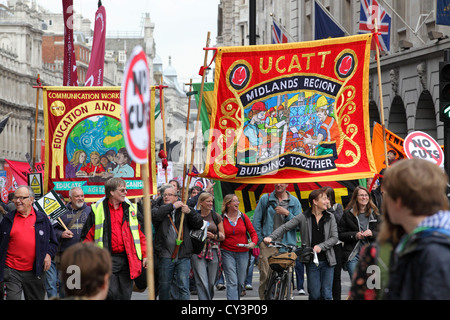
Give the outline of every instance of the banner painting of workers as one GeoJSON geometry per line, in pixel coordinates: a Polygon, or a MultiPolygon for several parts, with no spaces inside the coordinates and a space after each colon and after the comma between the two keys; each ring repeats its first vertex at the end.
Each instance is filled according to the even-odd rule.
{"type": "Polygon", "coordinates": [[[368,104],[370,48],[372,35],[360,35],[348,37],[298,43],[241,47],[219,47],[216,62],[215,86],[217,106],[212,112],[206,166],[201,176],[213,179],[243,183],[257,183],[338,181],[372,177],[376,171],[370,141],[370,132],[368,104]]]}
{"type": "MultiPolygon", "coordinates": [[[[104,182],[113,177],[119,177],[125,180],[127,184],[127,197],[132,198],[143,196],[143,185],[140,166],[132,161],[126,150],[120,119],[121,112],[120,97],[120,87],[44,87],[44,114],[46,130],[46,139],[49,143],[46,149],[45,162],[44,186],[47,192],[52,189],[68,198],[69,189],[75,186],[81,187],[85,194],[86,201],[96,201],[104,196],[104,182]]],[[[149,165],[151,169],[156,167],[154,156],[155,152],[154,139],[154,105],[152,101],[152,110],[150,128],[149,165]]],[[[156,184],[155,169],[150,174],[150,193],[156,193],[156,184]]]]}

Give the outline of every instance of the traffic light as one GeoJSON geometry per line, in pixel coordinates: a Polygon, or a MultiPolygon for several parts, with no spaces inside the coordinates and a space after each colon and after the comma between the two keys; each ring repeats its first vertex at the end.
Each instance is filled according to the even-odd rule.
{"type": "Polygon", "coordinates": [[[440,121],[445,122],[450,122],[450,61],[444,61],[439,63],[439,87],[440,91],[439,100],[440,121]]]}

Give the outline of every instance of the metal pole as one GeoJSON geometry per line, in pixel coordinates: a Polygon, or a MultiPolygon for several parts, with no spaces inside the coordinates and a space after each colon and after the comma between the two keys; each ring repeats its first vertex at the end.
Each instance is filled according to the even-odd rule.
{"type": "Polygon", "coordinates": [[[256,45],[256,0],[250,0],[249,3],[249,45],[256,45]]]}

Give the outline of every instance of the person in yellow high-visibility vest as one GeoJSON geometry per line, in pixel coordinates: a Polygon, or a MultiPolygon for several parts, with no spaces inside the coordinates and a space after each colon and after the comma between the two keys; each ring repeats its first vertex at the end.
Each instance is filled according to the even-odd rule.
{"type": "Polygon", "coordinates": [[[133,279],[137,278],[142,272],[142,269],[147,267],[146,246],[146,241],[145,236],[141,228],[143,224],[143,217],[137,209],[136,205],[130,202],[126,197],[127,190],[125,181],[120,178],[113,178],[105,181],[105,198],[100,199],[99,201],[91,206],[91,212],[82,230],[81,240],[85,242],[94,242],[99,246],[107,249],[112,253],[113,273],[110,280],[110,286],[107,298],[109,300],[130,300],[133,288],[133,279]]]}

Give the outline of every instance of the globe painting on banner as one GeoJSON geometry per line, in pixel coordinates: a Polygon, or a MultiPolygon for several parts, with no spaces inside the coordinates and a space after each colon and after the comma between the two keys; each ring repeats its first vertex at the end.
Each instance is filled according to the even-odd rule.
{"type": "Polygon", "coordinates": [[[356,36],[299,43],[242,47],[228,47],[218,48],[215,79],[216,105],[212,112],[206,166],[201,176],[213,179],[245,183],[308,182],[345,180],[372,177],[376,170],[370,145],[370,130],[368,108],[368,90],[371,35],[356,36]]]}
{"type": "MultiPolygon", "coordinates": [[[[126,149],[120,118],[121,113],[120,96],[120,87],[100,87],[80,88],[58,87],[44,87],[44,114],[46,125],[46,141],[50,141],[49,148],[46,148],[46,170],[44,176],[44,184],[48,190],[53,189],[67,197],[70,189],[75,186],[82,187],[87,200],[93,201],[104,197],[104,182],[113,177],[119,177],[125,180],[127,184],[127,197],[133,197],[142,196],[142,179],[139,165],[133,162],[126,149]]],[[[154,174],[150,177],[151,193],[155,192],[156,178],[154,174]]],[[[149,147],[149,154],[154,154],[154,141],[149,147]]]]}

